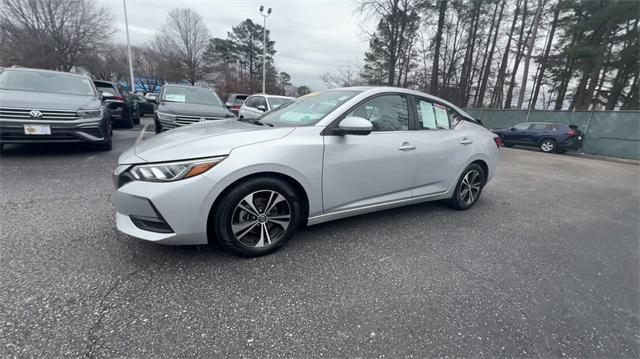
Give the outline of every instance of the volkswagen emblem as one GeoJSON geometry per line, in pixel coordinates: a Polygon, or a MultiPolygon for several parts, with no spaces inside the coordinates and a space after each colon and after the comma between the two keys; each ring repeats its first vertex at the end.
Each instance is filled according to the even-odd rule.
{"type": "Polygon", "coordinates": [[[42,113],[40,111],[36,110],[31,110],[29,114],[32,119],[38,120],[42,118],[42,113]]]}
{"type": "Polygon", "coordinates": [[[206,118],[202,117],[204,118],[200,118],[199,122],[203,122],[207,121],[206,118]]]}

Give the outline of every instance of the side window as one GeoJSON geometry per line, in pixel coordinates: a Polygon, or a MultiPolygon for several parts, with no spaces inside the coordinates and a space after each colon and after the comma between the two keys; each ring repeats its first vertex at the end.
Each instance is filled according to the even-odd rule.
{"type": "Polygon", "coordinates": [[[421,99],[416,99],[416,109],[419,125],[421,129],[429,129],[433,130],[438,129],[450,129],[450,124],[449,117],[447,108],[445,106],[421,99]]]}
{"type": "Polygon", "coordinates": [[[455,128],[460,122],[464,121],[464,117],[462,116],[457,112],[451,108],[447,107],[451,128],[455,128]]]}
{"type": "Polygon", "coordinates": [[[249,97],[246,101],[244,106],[251,107],[255,108],[256,106],[256,100],[255,102],[256,97],[249,97]]]}
{"type": "Polygon", "coordinates": [[[548,124],[540,123],[533,123],[529,128],[529,129],[534,130],[542,130],[546,129],[547,125],[548,124]]]}
{"type": "Polygon", "coordinates": [[[369,100],[361,104],[346,115],[346,117],[361,117],[370,121],[373,126],[373,131],[379,132],[390,131],[404,131],[408,130],[408,106],[406,97],[399,95],[382,95],[369,100]]]}
{"type": "Polygon", "coordinates": [[[513,126],[513,128],[517,129],[518,130],[527,130],[529,128],[530,124],[528,123],[521,123],[513,126]]]}
{"type": "Polygon", "coordinates": [[[261,96],[257,96],[256,98],[255,96],[255,102],[256,102],[254,107],[263,106],[267,109],[267,103],[265,98],[261,96]]]}
{"type": "Polygon", "coordinates": [[[546,124],[546,125],[545,129],[548,130],[552,130],[554,131],[558,129],[559,125],[557,124],[546,124]]]}

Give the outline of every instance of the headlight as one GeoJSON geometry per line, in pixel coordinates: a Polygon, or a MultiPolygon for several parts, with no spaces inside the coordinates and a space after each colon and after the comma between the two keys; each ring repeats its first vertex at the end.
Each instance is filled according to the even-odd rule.
{"type": "Polygon", "coordinates": [[[177,116],[172,114],[157,112],[158,119],[162,120],[173,121],[177,118],[177,116]]]}
{"type": "Polygon", "coordinates": [[[100,109],[96,110],[81,110],[77,111],[77,115],[82,118],[101,118],[103,113],[104,112],[100,109]]]}
{"type": "Polygon", "coordinates": [[[130,175],[136,180],[155,182],[169,182],[189,178],[204,173],[225,159],[226,155],[221,157],[217,157],[205,159],[162,163],[153,164],[137,165],[129,170],[130,175]]]}

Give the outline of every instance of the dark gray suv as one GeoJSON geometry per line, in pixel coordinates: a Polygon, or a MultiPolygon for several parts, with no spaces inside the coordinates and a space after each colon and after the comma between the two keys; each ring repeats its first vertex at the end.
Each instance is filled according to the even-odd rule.
{"type": "Polygon", "coordinates": [[[154,115],[154,119],[156,134],[173,128],[200,122],[220,120],[235,118],[237,117],[227,109],[213,90],[199,87],[180,85],[164,85],[159,95],[156,99],[157,107],[154,115]]]}
{"type": "Polygon", "coordinates": [[[9,143],[60,142],[93,142],[100,150],[110,150],[112,146],[112,127],[110,115],[102,102],[102,99],[90,78],[81,75],[45,70],[21,68],[0,69],[0,148],[9,143]]]}

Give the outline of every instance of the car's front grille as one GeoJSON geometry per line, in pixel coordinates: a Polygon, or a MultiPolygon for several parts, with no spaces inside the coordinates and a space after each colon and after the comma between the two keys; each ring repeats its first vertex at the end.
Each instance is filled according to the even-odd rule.
{"type": "Polygon", "coordinates": [[[58,110],[36,109],[12,108],[0,107],[0,119],[25,120],[34,120],[55,121],[59,120],[64,121],[76,120],[80,119],[75,110],[58,110]],[[41,118],[32,117],[31,112],[35,110],[41,112],[41,118]]]}
{"type": "Polygon", "coordinates": [[[207,121],[218,120],[223,120],[226,118],[220,117],[211,117],[189,116],[185,116],[179,115],[176,119],[176,123],[183,125],[189,125],[194,123],[207,121]]]}

